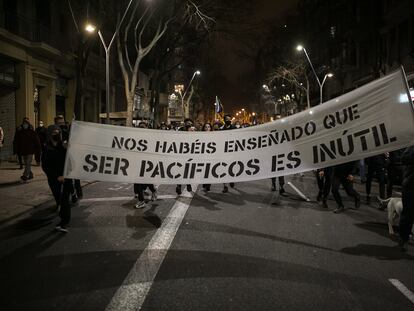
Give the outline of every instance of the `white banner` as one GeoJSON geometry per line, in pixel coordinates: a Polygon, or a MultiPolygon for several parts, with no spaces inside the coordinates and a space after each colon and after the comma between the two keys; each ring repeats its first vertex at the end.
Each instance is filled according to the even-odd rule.
{"type": "Polygon", "coordinates": [[[414,114],[404,75],[401,70],[309,110],[266,124],[242,129],[212,132],[183,132],[133,128],[129,128],[76,121],[72,123],[70,138],[65,166],[65,177],[90,180],[117,182],[165,184],[218,183],[238,182],[262,179],[302,172],[355,160],[398,149],[414,144],[414,114]]]}

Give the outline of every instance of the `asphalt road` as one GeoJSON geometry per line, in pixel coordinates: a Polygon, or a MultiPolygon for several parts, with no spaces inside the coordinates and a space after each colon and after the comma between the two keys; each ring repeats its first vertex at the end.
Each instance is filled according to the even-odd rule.
{"type": "MultiPolygon", "coordinates": [[[[270,180],[238,184],[226,194],[221,193],[222,185],[212,185],[212,191],[206,194],[199,185],[194,197],[186,192],[177,199],[174,186],[159,186],[159,199],[141,210],[135,210],[132,186],[127,184],[96,183],[84,188],[85,200],[72,208],[73,216],[69,234],[56,233],[53,229],[58,221],[49,201],[11,223],[0,226],[0,310],[175,310],[414,310],[414,300],[410,302],[410,293],[414,292],[414,242],[410,246],[409,252],[404,254],[396,246],[396,239],[389,238],[385,213],[365,204],[358,210],[347,209],[343,214],[334,214],[335,203],[330,199],[328,211],[315,202],[303,202],[289,186],[285,196],[270,191],[270,180]]],[[[314,200],[315,187],[313,178],[309,176],[288,178],[314,200]]],[[[352,201],[345,199],[345,205],[352,208],[352,201]]]]}

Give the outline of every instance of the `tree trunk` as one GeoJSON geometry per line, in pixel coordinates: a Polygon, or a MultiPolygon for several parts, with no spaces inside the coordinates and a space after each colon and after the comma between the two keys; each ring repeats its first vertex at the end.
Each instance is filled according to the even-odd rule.
{"type": "Polygon", "coordinates": [[[310,105],[310,88],[309,81],[306,75],[306,89],[307,103],[307,107],[309,110],[311,106],[310,105]]]}
{"type": "Polygon", "coordinates": [[[127,113],[126,124],[127,127],[132,127],[133,125],[133,112],[134,96],[133,92],[129,92],[126,90],[127,109],[127,113]]]}

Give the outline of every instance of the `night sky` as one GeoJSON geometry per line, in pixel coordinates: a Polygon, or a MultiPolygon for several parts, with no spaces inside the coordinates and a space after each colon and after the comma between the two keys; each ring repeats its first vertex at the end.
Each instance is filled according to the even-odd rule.
{"type": "MultiPolygon", "coordinates": [[[[239,109],[242,107],[248,107],[253,98],[254,90],[250,90],[247,85],[252,84],[254,77],[252,74],[254,67],[253,60],[241,55],[240,50],[246,50],[246,42],[249,46],[249,37],[247,38],[242,35],[238,38],[225,36],[220,36],[213,45],[213,57],[216,57],[220,65],[221,73],[225,78],[218,92],[226,111],[230,112],[233,109],[239,109]]],[[[283,23],[285,16],[295,10],[298,0],[255,0],[253,7],[254,10],[249,19],[242,23],[241,28],[245,27],[250,29],[250,36],[263,41],[265,36],[270,30],[272,24],[283,23]]],[[[254,52],[252,48],[247,48],[247,52],[254,52]]]]}

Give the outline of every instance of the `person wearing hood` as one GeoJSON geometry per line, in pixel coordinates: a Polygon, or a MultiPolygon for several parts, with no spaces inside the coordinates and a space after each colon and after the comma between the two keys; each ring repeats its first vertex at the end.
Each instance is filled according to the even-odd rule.
{"type": "Polygon", "coordinates": [[[21,177],[21,181],[25,182],[28,180],[33,178],[33,174],[31,171],[31,165],[34,155],[36,159],[40,158],[41,149],[41,145],[38,137],[31,124],[30,123],[29,118],[25,117],[23,120],[22,124],[17,130],[15,135],[14,140],[15,153],[21,156],[24,164],[24,171],[21,177]]]}
{"type": "Polygon", "coordinates": [[[42,155],[42,167],[48,179],[48,183],[56,203],[56,207],[59,211],[59,215],[61,220],[55,229],[62,232],[66,233],[68,232],[67,227],[71,218],[71,208],[69,202],[69,197],[73,190],[72,181],[71,179],[65,179],[63,176],[66,153],[66,148],[64,145],[62,137],[62,130],[58,127],[48,127],[48,139],[42,155]]]}

